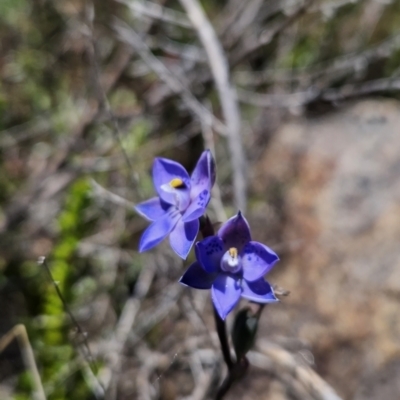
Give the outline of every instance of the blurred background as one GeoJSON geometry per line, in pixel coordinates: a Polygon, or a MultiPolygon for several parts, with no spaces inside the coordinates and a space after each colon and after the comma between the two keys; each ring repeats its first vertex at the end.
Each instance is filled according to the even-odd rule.
{"type": "Polygon", "coordinates": [[[211,220],[222,222],[242,208],[251,225],[254,239],[269,245],[282,258],[268,279],[291,293],[279,303],[265,308],[249,374],[225,398],[230,399],[335,399],[333,390],[343,399],[400,399],[400,29],[400,0],[392,0],[180,0],[0,0],[0,399],[34,400],[139,399],[204,399],[211,396],[224,372],[215,338],[209,292],[191,291],[176,283],[194,256],[183,263],[165,243],[143,255],[137,252],[139,236],[148,223],[133,212],[132,205],[154,195],[150,172],[154,156],[173,158],[191,171],[204,148],[212,148],[218,168],[217,183],[209,209],[211,220]],[[72,322],[55,288],[56,284],[81,330],[72,322]],[[45,264],[36,262],[45,255],[45,264]]]}

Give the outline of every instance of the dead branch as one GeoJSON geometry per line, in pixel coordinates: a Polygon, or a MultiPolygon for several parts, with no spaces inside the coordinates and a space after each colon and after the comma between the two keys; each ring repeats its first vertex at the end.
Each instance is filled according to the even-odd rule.
{"type": "Polygon", "coordinates": [[[169,70],[159,59],[154,56],[149,48],[135,31],[123,22],[116,20],[112,26],[122,41],[132,46],[139,54],[147,65],[165,82],[172,92],[181,96],[184,104],[196,117],[214,128],[218,132],[224,136],[226,133],[226,126],[207,110],[193,95],[190,91],[173,72],[169,70]]]}
{"type": "Polygon", "coordinates": [[[283,379],[285,383],[292,387],[296,391],[300,394],[299,399],[304,399],[310,397],[315,400],[342,400],[335,392],[320,376],[307,366],[299,364],[291,354],[277,345],[264,341],[258,341],[257,346],[258,351],[250,351],[248,354],[249,361],[254,365],[267,370],[278,379],[283,379]]]}
{"type": "Polygon", "coordinates": [[[35,389],[33,395],[36,400],[46,400],[46,397],[36,363],[34,355],[25,326],[24,324],[19,324],[14,327],[0,339],[0,353],[15,339],[17,339],[25,366],[30,372],[32,376],[33,382],[35,389]]]}
{"type": "Polygon", "coordinates": [[[247,197],[246,193],[247,187],[246,168],[246,164],[241,137],[241,122],[240,111],[237,102],[235,89],[230,83],[228,63],[223,51],[222,47],[212,26],[199,3],[195,0],[179,0],[186,11],[190,20],[195,28],[208,56],[210,67],[218,93],[228,133],[228,146],[230,153],[233,176],[233,182],[235,201],[237,207],[245,212],[247,197]]]}
{"type": "Polygon", "coordinates": [[[192,29],[192,25],[184,13],[182,13],[153,2],[143,0],[139,1],[117,0],[119,2],[128,6],[129,8],[135,16],[145,16],[150,18],[155,19],[182,27],[192,29]]]}
{"type": "Polygon", "coordinates": [[[122,353],[134,323],[141,304],[142,299],[145,297],[151,285],[155,272],[155,264],[150,262],[149,265],[142,269],[132,297],[127,300],[123,308],[118,322],[109,344],[109,351],[106,358],[107,364],[106,370],[102,371],[102,376],[106,378],[104,384],[107,389],[107,399],[115,399],[117,391],[117,380],[120,372],[122,359],[122,353]]]}

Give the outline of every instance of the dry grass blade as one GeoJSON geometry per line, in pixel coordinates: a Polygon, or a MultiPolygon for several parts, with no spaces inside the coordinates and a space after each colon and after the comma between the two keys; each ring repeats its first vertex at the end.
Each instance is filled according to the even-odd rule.
{"type": "Polygon", "coordinates": [[[14,339],[18,340],[19,345],[24,363],[27,369],[31,372],[35,389],[34,394],[34,400],[46,400],[46,396],[43,387],[36,363],[33,352],[25,326],[23,324],[19,324],[14,327],[0,339],[0,354],[14,339]]]}

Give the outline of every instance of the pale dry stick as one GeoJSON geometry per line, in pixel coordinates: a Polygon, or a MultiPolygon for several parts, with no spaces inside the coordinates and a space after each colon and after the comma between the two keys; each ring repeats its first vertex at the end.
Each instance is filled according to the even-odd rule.
{"type": "Polygon", "coordinates": [[[136,327],[129,335],[127,339],[127,344],[132,347],[135,346],[142,341],[144,336],[157,324],[164,319],[176,304],[182,292],[183,286],[174,283],[165,288],[167,289],[160,294],[160,300],[156,306],[147,312],[144,317],[139,320],[136,327]]]}
{"type": "Polygon", "coordinates": [[[223,34],[224,31],[229,28],[230,25],[235,22],[236,18],[238,17],[239,13],[243,12],[243,8],[246,4],[241,0],[227,0],[220,12],[215,18],[215,24],[219,27],[218,34],[223,34]]]}
{"type": "MultiPolygon", "coordinates": [[[[209,373],[205,372],[200,358],[197,352],[197,347],[194,341],[191,347],[186,348],[190,351],[190,355],[188,357],[188,362],[194,382],[195,382],[195,388],[191,396],[184,399],[185,400],[194,400],[194,398],[198,399],[202,399],[208,388],[208,384],[205,388],[205,384],[210,381],[211,381],[211,377],[209,373]]],[[[199,324],[194,324],[195,329],[199,324]]]]}
{"type": "Polygon", "coordinates": [[[311,12],[321,12],[324,18],[324,22],[327,22],[335,16],[339,9],[347,5],[351,4],[355,5],[355,4],[360,2],[363,0],[337,0],[339,1],[324,2],[318,3],[309,10],[311,12]]]}
{"type": "MultiPolygon", "coordinates": [[[[207,337],[213,348],[214,353],[219,355],[220,353],[219,341],[218,340],[217,333],[210,330],[205,321],[204,317],[202,313],[202,309],[199,309],[193,296],[192,291],[188,293],[189,302],[186,306],[186,311],[190,306],[192,311],[188,311],[190,319],[196,330],[197,334],[193,341],[189,339],[185,346],[189,349],[195,347],[197,348],[199,344],[198,341],[200,332],[203,329],[207,337]]],[[[199,291],[196,295],[203,297],[200,299],[202,304],[206,297],[208,298],[208,293],[199,291]]],[[[220,360],[222,360],[222,356],[220,356],[220,360]]]]}
{"type": "Polygon", "coordinates": [[[263,94],[240,89],[238,92],[238,97],[241,102],[253,105],[258,107],[273,108],[287,108],[298,107],[308,103],[318,97],[321,92],[317,90],[310,87],[310,90],[302,92],[283,94],[263,94]]]}
{"type": "Polygon", "coordinates": [[[244,9],[238,14],[234,24],[231,24],[229,28],[228,33],[225,37],[224,44],[230,47],[241,37],[248,27],[253,23],[261,8],[265,0],[250,0],[242,3],[245,4],[244,9]]]}
{"type": "Polygon", "coordinates": [[[299,6],[289,15],[282,21],[276,24],[271,28],[263,31],[259,34],[258,32],[247,36],[233,53],[230,58],[231,67],[232,65],[236,65],[242,61],[253,53],[261,48],[266,46],[272,42],[280,33],[295,22],[305,13],[315,0],[306,0],[303,4],[299,6]]]}
{"type": "Polygon", "coordinates": [[[75,359],[74,359],[65,364],[60,368],[58,369],[56,373],[52,378],[51,382],[45,383],[44,389],[47,396],[51,396],[56,388],[60,386],[64,385],[69,378],[76,373],[81,370],[84,378],[92,392],[97,399],[104,399],[104,391],[97,380],[92,371],[89,367],[81,352],[75,359]]]}
{"type": "Polygon", "coordinates": [[[381,59],[388,58],[392,53],[400,48],[400,34],[395,34],[377,45],[371,48],[361,52],[355,52],[346,54],[338,57],[333,60],[324,62],[314,68],[317,70],[312,71],[314,78],[318,78],[318,76],[323,74],[325,76],[331,77],[335,74],[335,78],[337,78],[337,73],[340,72],[365,70],[369,64],[370,64],[381,59]]]}
{"type": "MultiPolygon", "coordinates": [[[[215,25],[221,27],[219,30],[220,41],[224,44],[225,50],[230,44],[230,29],[234,28],[236,19],[239,18],[245,8],[247,7],[247,3],[242,1],[234,0],[229,2],[220,15],[220,17],[215,18],[215,25]]],[[[208,83],[212,80],[212,74],[210,74],[208,70],[201,70],[197,69],[193,66],[185,69],[185,73],[188,78],[190,85],[195,84],[199,84],[204,85],[208,83]]],[[[263,8],[263,18],[266,19],[281,10],[283,6],[281,0],[277,0],[274,4],[268,3],[268,7],[265,12],[263,8]]],[[[164,87],[159,88],[154,88],[152,91],[158,94],[157,95],[153,95],[156,99],[156,105],[164,101],[172,95],[171,91],[167,91],[164,87]]],[[[241,61],[235,58],[238,52],[235,48],[228,56],[229,61],[232,65],[241,61]]],[[[280,30],[284,28],[286,21],[273,29],[276,34],[279,34],[280,30]]],[[[243,34],[243,37],[248,36],[243,34]]],[[[239,48],[242,48],[239,43],[239,48]]]]}
{"type": "MultiPolygon", "coordinates": [[[[119,338],[125,343],[115,343],[116,334],[112,335],[114,340],[101,346],[105,349],[105,355],[107,366],[100,373],[101,377],[100,380],[105,387],[110,386],[112,379],[112,371],[109,366],[111,362],[116,364],[121,362],[122,354],[116,355],[110,354],[115,351],[120,351],[126,346],[132,347],[142,343],[144,335],[167,316],[178,301],[179,297],[182,292],[183,286],[173,283],[165,288],[159,297],[160,299],[152,310],[146,313],[145,317],[138,321],[134,329],[128,329],[129,324],[134,322],[128,311],[131,310],[135,311],[135,307],[132,302],[123,309],[126,310],[126,320],[121,320],[123,314],[118,323],[121,327],[119,338]]],[[[107,397],[113,399],[112,395],[116,393],[110,391],[107,397]]],[[[104,354],[100,348],[99,354],[104,354]]],[[[156,265],[155,262],[150,265],[156,265]]]]}
{"type": "MultiPolygon", "coordinates": [[[[212,193],[211,204],[213,208],[218,221],[222,221],[222,222],[226,221],[227,217],[223,204],[220,188],[217,181],[216,181],[212,189],[212,193]]],[[[203,138],[206,148],[210,149],[215,159],[215,146],[213,134],[212,129],[208,125],[201,123],[201,129],[203,138]]]]}
{"type": "MultiPolygon", "coordinates": [[[[51,188],[54,184],[54,180],[59,181],[64,178],[62,168],[74,148],[87,127],[95,118],[98,114],[99,106],[97,99],[93,99],[85,103],[79,116],[77,123],[72,125],[70,134],[62,144],[57,147],[57,151],[48,161],[39,172],[30,175],[27,183],[18,190],[9,203],[9,205],[4,211],[4,217],[0,227],[0,234],[9,230],[24,217],[25,219],[31,205],[46,200],[49,192],[53,193],[51,188]]],[[[123,45],[117,47],[115,54],[102,73],[101,80],[103,88],[107,92],[113,87],[119,78],[129,61],[133,52],[129,46],[123,45]]],[[[64,180],[63,188],[68,184],[78,175],[73,171],[69,172],[70,177],[64,180]]]]}
{"type": "Polygon", "coordinates": [[[174,73],[167,68],[158,58],[154,56],[150,49],[144,42],[135,30],[134,30],[126,24],[116,19],[113,24],[113,28],[117,33],[121,41],[132,46],[138,53],[143,60],[158,76],[163,81],[164,81],[172,92],[181,96],[184,104],[199,120],[211,126],[219,133],[225,136],[227,133],[227,127],[204,107],[174,73]]]}
{"type": "Polygon", "coordinates": [[[172,360],[166,355],[150,350],[143,344],[137,351],[136,353],[140,361],[141,368],[135,379],[138,387],[137,400],[150,400],[158,397],[154,393],[159,391],[155,388],[155,384],[160,379],[160,375],[156,380],[151,380],[151,376],[158,367],[164,371],[171,367],[175,360],[175,356],[172,360]]]}
{"type": "Polygon", "coordinates": [[[120,371],[122,359],[122,352],[124,348],[135,321],[136,316],[140,308],[141,302],[147,294],[153,280],[155,273],[155,268],[154,263],[150,262],[147,266],[141,270],[138,280],[136,284],[133,296],[127,300],[123,308],[113,335],[108,346],[109,350],[106,359],[106,367],[102,372],[102,374],[104,385],[107,389],[107,398],[112,399],[116,399],[117,382],[117,378],[120,371]]]}
{"type": "Polygon", "coordinates": [[[47,396],[51,397],[54,391],[60,386],[65,385],[65,383],[71,376],[79,371],[82,367],[82,362],[80,356],[77,357],[62,365],[55,373],[52,377],[51,381],[47,382],[44,386],[44,390],[47,396]]]}
{"type": "Polygon", "coordinates": [[[302,87],[308,87],[313,82],[319,79],[318,87],[327,87],[326,83],[322,84],[321,79],[328,78],[329,80],[336,79],[342,75],[350,71],[359,71],[364,69],[372,62],[389,57],[395,51],[400,48],[400,35],[396,34],[371,48],[360,52],[353,52],[342,55],[330,60],[319,63],[312,67],[307,69],[302,68],[289,70],[285,69],[281,70],[269,69],[262,71],[249,72],[247,71],[238,71],[235,75],[237,83],[244,86],[249,85],[254,86],[277,81],[303,81],[302,87]]]}
{"type": "Polygon", "coordinates": [[[283,69],[271,68],[257,71],[241,70],[236,71],[233,75],[234,80],[237,85],[245,87],[254,87],[268,83],[295,82],[308,80],[312,77],[306,73],[308,71],[299,71],[295,69],[283,69]]]}
{"type": "Polygon", "coordinates": [[[305,387],[289,372],[282,368],[269,358],[263,354],[259,352],[255,351],[251,351],[247,354],[247,358],[251,365],[266,371],[269,374],[281,382],[285,389],[290,395],[290,398],[293,398],[297,400],[320,400],[307,391],[305,387]]]}
{"type": "Polygon", "coordinates": [[[188,295],[189,300],[188,302],[184,301],[182,303],[183,310],[187,318],[193,326],[195,331],[197,335],[198,334],[203,331],[206,332],[208,331],[205,323],[204,320],[201,315],[195,307],[193,298],[192,297],[190,292],[186,295],[188,295]]]}
{"type": "Polygon", "coordinates": [[[191,395],[182,400],[201,400],[205,399],[208,392],[209,392],[215,376],[215,370],[218,363],[217,359],[214,363],[213,367],[205,371],[201,364],[201,360],[199,356],[198,351],[194,351],[190,358],[190,365],[192,372],[193,378],[195,382],[195,387],[191,395]]]}
{"type": "MultiPolygon", "coordinates": [[[[167,134],[161,138],[154,139],[150,139],[145,143],[140,146],[140,150],[136,155],[136,163],[139,165],[145,164],[147,165],[152,162],[155,156],[173,147],[176,147],[187,142],[192,138],[200,134],[200,125],[197,120],[194,120],[180,129],[170,134],[167,134]]],[[[107,172],[119,170],[125,162],[119,155],[115,155],[107,157],[100,155],[97,157],[87,157],[80,162],[76,163],[74,171],[81,174],[90,174],[96,172],[107,172]]],[[[108,152],[112,147],[108,147],[101,153],[103,154],[108,152]]],[[[114,203],[118,203],[117,199],[114,203]]],[[[109,200],[114,202],[111,198],[109,200]]]]}
{"type": "Polygon", "coordinates": [[[194,389],[190,397],[185,399],[188,400],[201,400],[205,399],[213,381],[213,371],[209,371],[202,374],[198,380],[194,389]]]}
{"type": "Polygon", "coordinates": [[[379,93],[398,91],[400,90],[400,78],[392,77],[370,81],[360,84],[348,84],[338,88],[322,90],[320,91],[312,88],[308,91],[288,94],[263,94],[242,90],[238,91],[240,101],[259,107],[272,108],[287,108],[303,106],[315,100],[321,100],[334,103],[347,100],[352,98],[379,93]]]}
{"type": "Polygon", "coordinates": [[[378,93],[394,91],[400,91],[400,79],[393,77],[388,78],[384,78],[370,81],[368,81],[362,84],[349,84],[337,89],[328,89],[320,95],[323,100],[334,102],[341,101],[351,98],[373,94],[378,93]]]}
{"type": "Polygon", "coordinates": [[[51,129],[51,123],[47,114],[36,117],[29,121],[16,125],[4,130],[0,131],[0,148],[7,148],[15,146],[23,141],[31,139],[36,137],[51,129]]]}
{"type": "Polygon", "coordinates": [[[132,178],[133,183],[138,191],[139,186],[137,176],[133,173],[134,169],[131,161],[123,144],[122,138],[122,134],[120,130],[118,121],[115,116],[112,110],[105,90],[101,81],[101,72],[98,60],[99,59],[97,47],[93,35],[93,24],[95,13],[94,3],[87,3],[86,10],[86,25],[90,44],[88,53],[91,60],[92,67],[94,74],[96,90],[97,90],[99,99],[99,104],[106,112],[111,123],[113,134],[120,148],[132,178]]]}
{"type": "Polygon", "coordinates": [[[171,56],[172,55],[186,61],[203,63],[207,62],[207,58],[203,50],[197,46],[189,44],[182,44],[170,39],[165,36],[153,36],[147,35],[146,39],[146,43],[150,49],[160,49],[164,52],[171,56]]]}
{"type": "MultiPolygon", "coordinates": [[[[222,17],[216,19],[216,25],[222,26],[219,30],[221,37],[220,41],[228,48],[230,45],[230,29],[234,27],[236,19],[239,18],[247,7],[247,2],[234,0],[229,2],[222,13],[221,12],[222,17]]],[[[208,70],[200,70],[200,71],[193,66],[185,69],[185,73],[188,77],[190,85],[195,84],[200,84],[204,85],[208,83],[212,80],[212,74],[210,74],[208,70]]],[[[155,88],[152,90],[158,94],[152,96],[157,99],[156,104],[163,102],[173,94],[171,90],[167,92],[165,88],[161,87],[162,88],[155,88]]],[[[240,62],[235,55],[239,52],[235,50],[228,55],[228,61],[233,64],[240,62]]],[[[269,11],[266,17],[281,9],[281,2],[269,11]]],[[[273,30],[277,34],[284,28],[285,22],[273,30]]]]}
{"type": "Polygon", "coordinates": [[[103,199],[107,200],[112,203],[117,205],[125,207],[130,210],[133,210],[135,206],[135,203],[131,202],[120,196],[108,190],[102,186],[93,179],[91,179],[92,191],[93,195],[97,197],[101,197],[103,199]]]}
{"type": "Polygon", "coordinates": [[[85,356],[78,347],[80,365],[82,372],[83,377],[88,387],[90,388],[96,399],[104,399],[105,395],[105,391],[99,382],[99,381],[87,362],[86,361],[85,356]]]}
{"type": "Polygon", "coordinates": [[[216,27],[217,33],[220,38],[229,37],[230,28],[235,24],[237,20],[244,11],[248,3],[241,0],[228,0],[221,12],[219,14],[214,20],[214,23],[216,27]]]}
{"type": "MultiPolygon", "coordinates": [[[[297,362],[293,355],[275,344],[270,343],[266,341],[259,341],[256,346],[260,353],[265,356],[270,363],[278,370],[287,372],[296,380],[298,380],[309,392],[315,399],[322,400],[342,400],[331,387],[315,372],[310,368],[297,362]]],[[[263,359],[257,356],[257,352],[249,352],[249,360],[252,362],[263,359]]]]}
{"type": "Polygon", "coordinates": [[[80,335],[82,339],[82,345],[86,352],[85,359],[88,363],[89,367],[93,370],[95,370],[94,360],[89,344],[87,337],[87,333],[83,331],[82,327],[80,325],[77,321],[74,315],[70,309],[62,292],[58,284],[54,279],[49,265],[45,256],[40,256],[37,261],[38,265],[43,265],[49,278],[52,283],[59,298],[62,304],[64,309],[67,313],[76,330],[80,335]]]}
{"type": "Polygon", "coordinates": [[[145,16],[185,28],[192,29],[192,25],[185,14],[180,12],[149,1],[118,0],[115,0],[121,3],[126,5],[132,12],[136,16],[145,16]]]}
{"type": "Polygon", "coordinates": [[[187,13],[189,18],[192,23],[207,54],[211,70],[218,94],[228,133],[228,145],[233,176],[233,184],[236,207],[244,212],[246,211],[247,193],[246,161],[241,136],[241,122],[240,111],[234,86],[230,84],[229,70],[229,66],[221,44],[219,41],[214,29],[205,14],[201,6],[197,0],[180,0],[181,4],[187,13]]]}
{"type": "Polygon", "coordinates": [[[46,396],[43,387],[36,363],[33,352],[26,329],[26,327],[22,324],[18,324],[5,334],[0,340],[0,354],[15,338],[18,341],[22,356],[23,361],[26,367],[31,373],[35,389],[33,395],[35,400],[46,400],[46,396]]]}
{"type": "Polygon", "coordinates": [[[214,23],[216,27],[218,35],[225,49],[233,47],[239,40],[241,38],[247,35],[249,28],[253,29],[258,24],[269,20],[275,15],[280,12],[285,13],[287,2],[292,0],[270,0],[266,1],[254,0],[247,1],[245,2],[241,0],[229,0],[226,5],[219,15],[215,18],[214,23]]]}
{"type": "MultiPolygon", "coordinates": [[[[362,46],[365,43],[369,42],[376,29],[379,22],[388,5],[387,1],[381,1],[371,0],[366,2],[362,14],[358,19],[358,23],[354,30],[356,33],[356,39],[359,46],[358,47],[362,46]]],[[[393,0],[389,0],[389,3],[393,0]]]]}

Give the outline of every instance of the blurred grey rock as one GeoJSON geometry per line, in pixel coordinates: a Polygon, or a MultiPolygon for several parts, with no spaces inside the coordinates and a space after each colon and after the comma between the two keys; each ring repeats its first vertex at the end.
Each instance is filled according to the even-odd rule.
{"type": "Polygon", "coordinates": [[[260,197],[270,198],[270,192],[278,187],[282,198],[278,211],[282,215],[280,227],[283,243],[300,243],[282,254],[282,260],[271,279],[292,293],[281,307],[269,311],[264,324],[274,322],[276,331],[310,342],[315,357],[316,369],[346,398],[354,398],[358,400],[392,398],[398,387],[398,374],[387,374],[385,384],[379,383],[376,377],[400,362],[400,103],[393,100],[378,99],[345,105],[333,113],[311,119],[301,118],[284,125],[274,136],[264,155],[254,170],[253,186],[260,197]]]}

